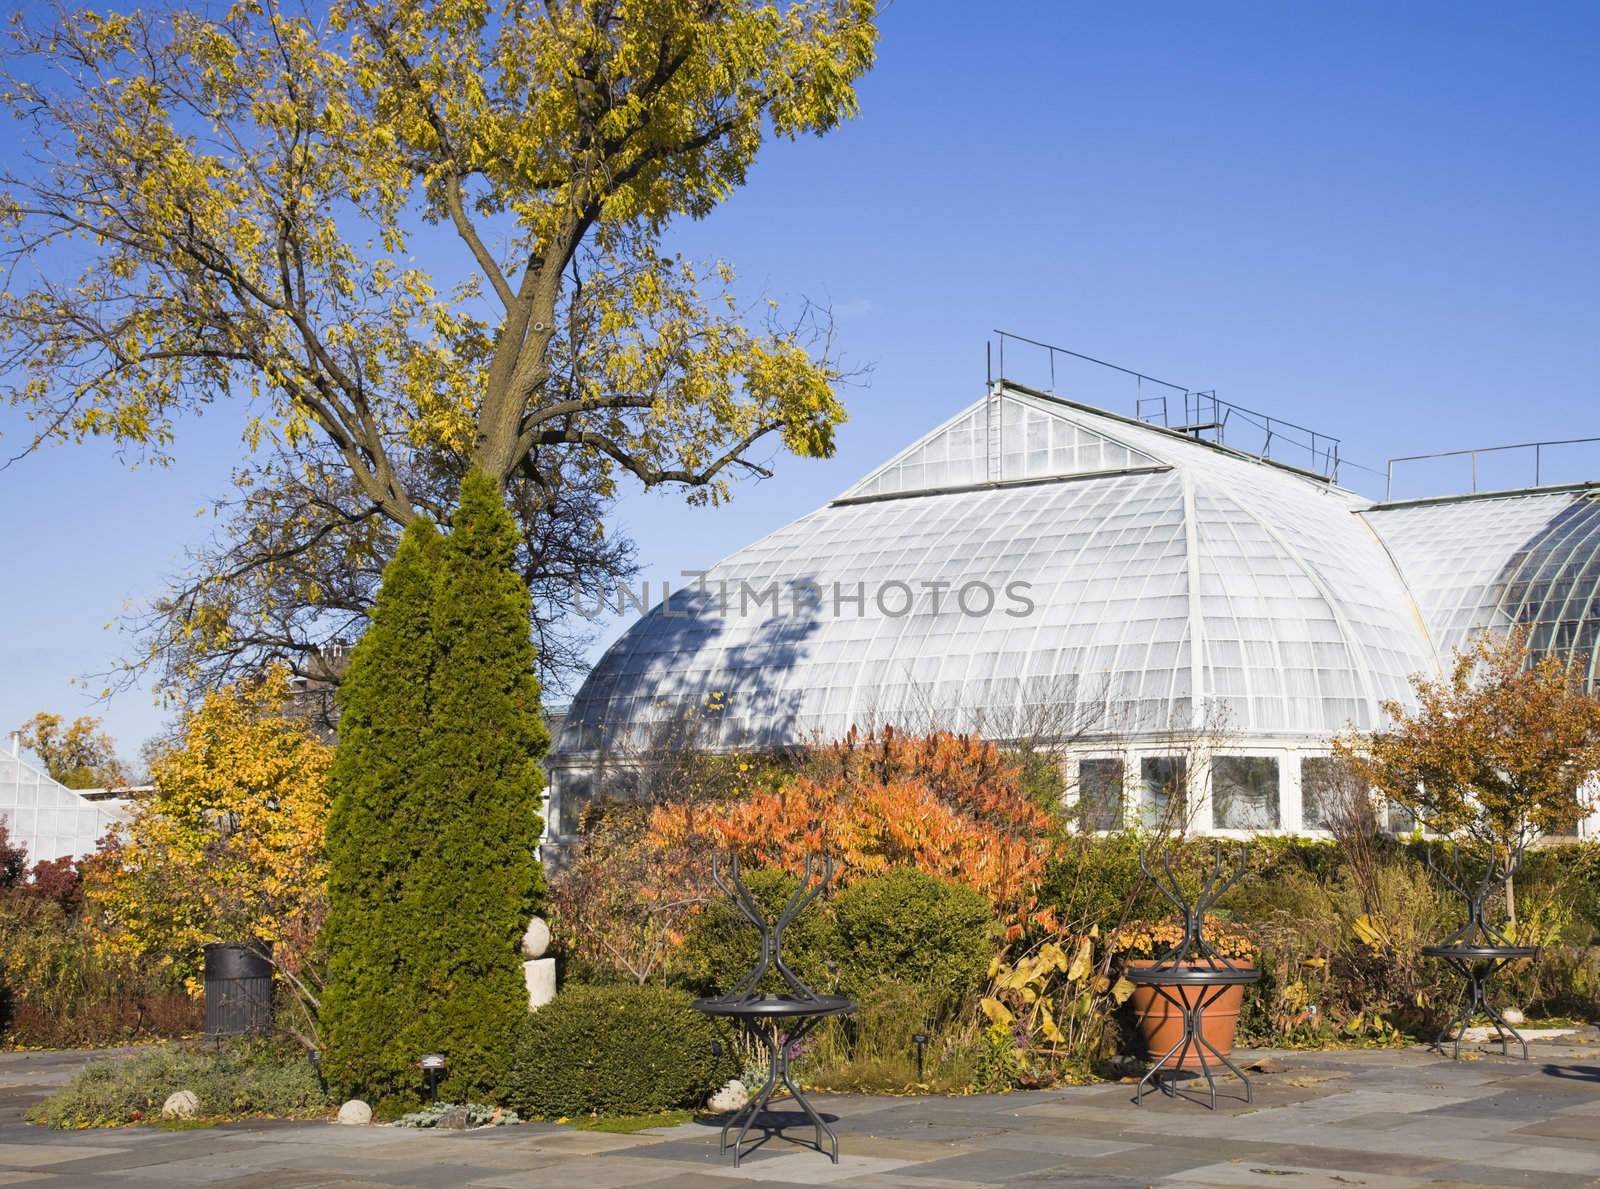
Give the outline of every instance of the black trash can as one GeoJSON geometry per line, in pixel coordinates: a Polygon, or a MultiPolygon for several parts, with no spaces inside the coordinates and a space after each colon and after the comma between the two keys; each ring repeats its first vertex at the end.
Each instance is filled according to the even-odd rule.
{"type": "Polygon", "coordinates": [[[264,956],[242,943],[207,944],[204,949],[205,1007],[205,1030],[208,1035],[237,1035],[270,1030],[273,1018],[272,983],[272,965],[264,956]]]}

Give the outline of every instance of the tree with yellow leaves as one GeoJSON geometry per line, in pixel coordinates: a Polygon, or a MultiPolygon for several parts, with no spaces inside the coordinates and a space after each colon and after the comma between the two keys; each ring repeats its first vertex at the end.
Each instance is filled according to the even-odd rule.
{"type": "Polygon", "coordinates": [[[1336,740],[1335,750],[1355,777],[1411,811],[1426,828],[1468,843],[1507,872],[1508,914],[1515,919],[1510,877],[1524,848],[1541,835],[1568,830],[1595,806],[1595,780],[1600,771],[1600,700],[1589,691],[1583,670],[1556,655],[1530,657],[1525,630],[1501,636],[1486,633],[1456,655],[1445,679],[1413,678],[1415,709],[1392,700],[1383,706],[1393,721],[1385,728],[1336,740]]]}
{"type": "Polygon", "coordinates": [[[826,132],[856,112],[855,83],[874,61],[874,0],[683,0],[432,3],[427,0],[341,0],[313,10],[242,0],[219,10],[42,11],[16,22],[13,66],[0,91],[28,148],[0,168],[0,222],[13,289],[0,296],[0,369],[35,426],[31,445],[105,437],[136,458],[166,459],[184,418],[220,401],[236,402],[249,455],[229,547],[199,555],[200,573],[151,625],[154,647],[254,664],[283,655],[300,673],[329,616],[295,617],[294,601],[343,613],[353,595],[312,578],[286,583],[307,558],[335,554],[373,582],[402,527],[421,514],[446,523],[455,487],[470,469],[485,471],[524,520],[530,554],[538,556],[539,519],[575,491],[606,500],[619,477],[686,488],[694,501],[723,499],[735,474],[766,471],[756,449],[766,439],[799,456],[828,456],[843,411],[834,389],[841,375],[814,320],[746,316],[726,263],[691,264],[664,243],[673,220],[702,218],[740,186],[766,140],[826,132]]]}
{"type": "Polygon", "coordinates": [[[286,671],[276,667],[255,683],[226,688],[211,695],[183,720],[180,743],[153,762],[153,793],[138,801],[131,821],[111,843],[85,865],[86,892],[96,907],[105,945],[154,963],[199,993],[202,946],[216,942],[243,942],[270,959],[301,1010],[290,1026],[309,1043],[314,1042],[319,980],[308,961],[326,911],[327,863],[324,836],[329,804],[327,777],[332,751],[300,722],[284,716],[290,689],[286,671]]]}
{"type": "Polygon", "coordinates": [[[122,786],[127,783],[126,773],[115,753],[115,742],[102,728],[99,718],[81,716],[68,724],[61,715],[41,711],[20,726],[17,733],[19,745],[37,756],[53,779],[68,788],[85,789],[122,786]]]}

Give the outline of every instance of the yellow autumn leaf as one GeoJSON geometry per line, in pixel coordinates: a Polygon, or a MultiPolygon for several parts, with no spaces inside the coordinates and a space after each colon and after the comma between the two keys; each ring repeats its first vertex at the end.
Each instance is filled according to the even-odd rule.
{"type": "Polygon", "coordinates": [[[980,1001],[980,1007],[992,1023],[998,1027],[1005,1028],[1011,1027],[1015,1021],[1015,1015],[1002,1003],[993,997],[985,996],[980,1001]]]}
{"type": "Polygon", "coordinates": [[[1091,968],[1092,960],[1092,941],[1087,937],[1083,937],[1080,941],[1077,951],[1067,972],[1068,981],[1074,983],[1081,981],[1087,976],[1091,968]]]}
{"type": "Polygon", "coordinates": [[[1056,1044],[1064,1044],[1066,1039],[1058,1027],[1049,1004],[1046,1002],[1041,1005],[1040,1022],[1040,1028],[1045,1037],[1056,1044]]]}

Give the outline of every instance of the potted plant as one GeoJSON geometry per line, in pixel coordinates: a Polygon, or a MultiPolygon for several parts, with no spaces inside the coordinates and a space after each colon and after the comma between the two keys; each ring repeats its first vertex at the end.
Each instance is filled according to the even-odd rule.
{"type": "MultiPolygon", "coordinates": [[[[1131,922],[1114,931],[1110,941],[1113,954],[1121,961],[1123,972],[1135,986],[1127,1002],[1148,1056],[1157,1059],[1178,1044],[1183,1034],[1183,1019],[1179,1006],[1151,985],[1139,985],[1132,972],[1154,966],[1164,955],[1184,941],[1184,929],[1175,920],[1131,922]]],[[[1192,1008],[1204,993],[1203,1037],[1209,1046],[1223,1056],[1231,1054],[1245,988],[1241,985],[1219,988],[1163,988],[1170,995],[1192,1008]]],[[[1207,922],[1203,937],[1210,947],[1233,967],[1250,968],[1257,966],[1258,946],[1243,930],[1226,922],[1207,922]]],[[[1198,1050],[1182,1053],[1172,1067],[1197,1071],[1202,1067],[1198,1050]]],[[[1183,965],[1205,967],[1211,964],[1204,957],[1187,959],[1183,965]]]]}

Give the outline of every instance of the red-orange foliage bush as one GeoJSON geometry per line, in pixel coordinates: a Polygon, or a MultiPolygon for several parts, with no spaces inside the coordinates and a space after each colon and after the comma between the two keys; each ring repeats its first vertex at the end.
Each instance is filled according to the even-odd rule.
{"type": "Polygon", "coordinates": [[[826,850],[841,866],[841,882],[900,866],[910,866],[972,886],[1003,912],[1025,909],[1049,851],[1058,822],[1024,792],[1019,768],[998,747],[977,737],[938,732],[917,736],[887,729],[862,736],[855,732],[815,753],[800,777],[776,791],[758,791],[722,804],[659,806],[652,815],[651,838],[659,846],[680,846],[699,838],[706,848],[734,849],[747,861],[799,870],[807,855],[826,850]]]}

